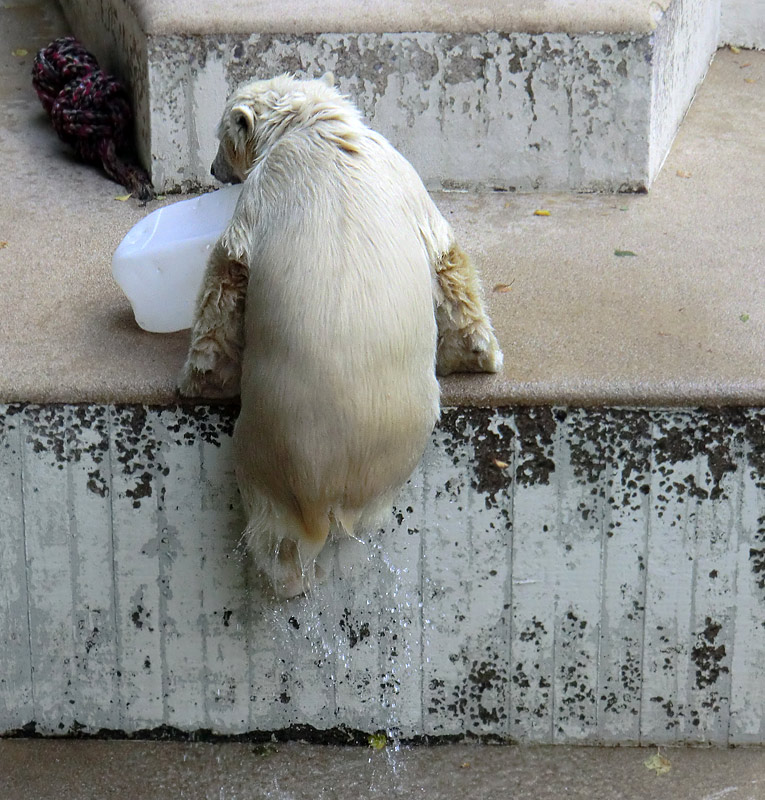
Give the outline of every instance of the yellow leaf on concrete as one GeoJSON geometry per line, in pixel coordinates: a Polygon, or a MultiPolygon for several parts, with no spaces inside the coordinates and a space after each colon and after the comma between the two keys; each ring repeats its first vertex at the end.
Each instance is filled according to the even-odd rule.
{"type": "Polygon", "coordinates": [[[124,202],[128,200],[132,195],[131,193],[123,195],[115,196],[115,200],[122,202],[124,202]]]}
{"type": "Polygon", "coordinates": [[[18,57],[23,57],[27,55],[28,55],[28,50],[23,48],[19,48],[12,51],[12,55],[18,57]]]}
{"type": "Polygon", "coordinates": [[[655,771],[657,775],[662,775],[668,773],[671,768],[671,762],[666,758],[657,752],[645,761],[644,764],[647,769],[655,771]]]}
{"type": "Polygon", "coordinates": [[[738,47],[732,45],[731,44],[730,49],[732,53],[737,54],[741,52],[741,49],[738,47]]]}
{"type": "Polygon", "coordinates": [[[551,212],[548,210],[542,209],[538,209],[534,211],[534,215],[537,216],[550,216],[551,212]]]}
{"type": "Polygon", "coordinates": [[[685,178],[690,178],[692,177],[692,173],[687,171],[681,170],[677,170],[676,174],[678,177],[685,178]]]}
{"type": "Polygon", "coordinates": [[[372,749],[376,750],[380,750],[384,749],[387,745],[387,737],[385,733],[381,732],[370,735],[368,739],[369,745],[372,749]]]}

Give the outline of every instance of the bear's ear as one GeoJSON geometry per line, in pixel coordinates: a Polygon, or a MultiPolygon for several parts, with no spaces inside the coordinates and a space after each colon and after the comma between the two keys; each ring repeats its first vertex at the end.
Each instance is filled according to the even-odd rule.
{"type": "Polygon", "coordinates": [[[335,79],[332,72],[326,72],[319,80],[329,87],[333,87],[335,83],[335,79]]]}
{"type": "Polygon", "coordinates": [[[230,117],[233,127],[237,134],[244,140],[251,138],[255,128],[255,121],[253,112],[250,106],[246,104],[239,104],[232,109],[230,117]]]}

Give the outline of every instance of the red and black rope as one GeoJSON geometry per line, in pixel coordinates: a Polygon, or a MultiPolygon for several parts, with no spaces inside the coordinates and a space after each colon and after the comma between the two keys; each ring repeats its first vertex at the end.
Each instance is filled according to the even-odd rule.
{"type": "Polygon", "coordinates": [[[114,77],[103,72],[99,67],[96,58],[72,37],[62,37],[40,50],[35,58],[32,73],[33,85],[60,138],[73,147],[78,157],[87,162],[101,164],[108,175],[142,200],[151,199],[153,190],[149,176],[143,169],[125,161],[117,154],[128,142],[132,129],[132,114],[127,91],[114,77]]]}

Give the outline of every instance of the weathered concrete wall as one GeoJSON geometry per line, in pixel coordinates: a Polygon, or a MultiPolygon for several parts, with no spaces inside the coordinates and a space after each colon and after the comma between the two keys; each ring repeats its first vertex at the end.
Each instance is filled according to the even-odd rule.
{"type": "Polygon", "coordinates": [[[221,408],[147,408],[140,406],[3,406],[0,427],[0,702],[0,732],[25,727],[50,734],[107,729],[132,732],[162,725],[232,734],[308,723],[318,728],[396,729],[407,735],[492,734],[528,742],[765,742],[765,414],[761,411],[664,411],[529,409],[447,409],[418,470],[400,497],[387,530],[364,544],[351,541],[337,548],[331,581],[313,597],[281,603],[266,598],[247,558],[236,550],[241,521],[231,462],[232,411],[221,408]]]}
{"type": "Polygon", "coordinates": [[[299,36],[266,35],[202,37],[174,36],[149,38],[153,168],[157,185],[212,184],[208,169],[217,147],[214,134],[224,99],[240,82],[288,71],[311,78],[332,71],[341,90],[357,103],[372,126],[381,131],[412,162],[429,188],[530,190],[540,188],[637,189],[648,180],[648,123],[651,93],[650,36],[595,36],[504,34],[324,34],[299,36]]]}
{"type": "Polygon", "coordinates": [[[728,44],[748,48],[765,49],[765,0],[722,0],[720,44],[728,44]]]}
{"type": "Polygon", "coordinates": [[[683,119],[708,69],[717,46],[720,24],[720,0],[674,0],[667,8],[654,35],[653,64],[649,139],[650,145],[649,182],[653,181],[660,171],[683,119]]]}
{"type": "Polygon", "coordinates": [[[213,185],[209,169],[216,147],[214,134],[224,99],[241,80],[270,77],[286,70],[309,78],[333,71],[341,89],[356,101],[369,121],[409,158],[430,189],[632,191],[648,187],[662,164],[675,133],[716,46],[720,0],[676,0],[655,6],[655,32],[625,28],[624,33],[528,33],[503,29],[478,32],[261,33],[255,24],[252,33],[168,33],[166,24],[161,34],[141,31],[126,0],[72,0],[66,11],[77,33],[98,46],[107,39],[119,56],[120,70],[133,73],[140,150],[149,165],[156,188],[163,190],[213,185]]]}

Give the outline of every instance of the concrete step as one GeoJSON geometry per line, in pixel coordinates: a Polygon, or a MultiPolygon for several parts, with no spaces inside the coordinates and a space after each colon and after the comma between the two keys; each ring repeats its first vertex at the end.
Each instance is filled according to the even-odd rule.
{"type": "Polygon", "coordinates": [[[241,81],[289,71],[310,78],[332,70],[340,88],[356,101],[367,118],[409,158],[430,189],[556,190],[626,192],[645,190],[654,180],[717,45],[721,0],[633,0],[628,3],[594,0],[532,3],[516,0],[495,4],[451,0],[437,4],[376,1],[350,4],[340,0],[292,3],[287,13],[282,3],[167,3],[160,0],[72,0],[63,6],[74,32],[131,84],[137,113],[140,151],[160,191],[213,185],[208,171],[216,148],[214,134],[224,97],[241,81]]]}
{"type": "Polygon", "coordinates": [[[760,277],[765,207],[762,88],[765,54],[720,52],[650,195],[637,197],[437,193],[436,199],[481,269],[508,366],[499,377],[459,376],[443,382],[445,416],[386,533],[364,547],[338,552],[334,580],[315,600],[274,605],[258,594],[256,578],[233,549],[240,530],[229,449],[234,407],[177,407],[172,389],[186,344],[186,335],[154,336],[139,331],[108,272],[111,252],[127,230],[152,207],[114,200],[124,190],[70,158],[51,130],[28,84],[31,53],[65,31],[54,5],[33,1],[0,8],[2,119],[0,230],[0,400],[0,639],[0,731],[124,733],[164,725],[237,734],[312,724],[316,729],[398,730],[407,735],[485,735],[539,742],[763,742],[764,732],[765,597],[762,585],[762,407],[765,403],[765,294],[760,277]]]}
{"type": "Polygon", "coordinates": [[[655,744],[696,743],[728,745],[765,742],[765,555],[764,414],[753,410],[446,409],[423,459],[395,504],[389,524],[363,541],[346,540],[333,547],[329,580],[309,597],[274,602],[237,544],[244,525],[233,470],[231,436],[234,409],[88,405],[0,406],[0,588],[0,732],[119,735],[162,727],[236,735],[308,725],[319,730],[393,731],[407,738],[484,736],[524,743],[655,744]]]}
{"type": "Polygon", "coordinates": [[[0,800],[86,800],[127,797],[133,800],[154,800],[161,797],[201,800],[237,800],[245,797],[272,800],[377,800],[398,797],[450,800],[465,798],[488,800],[558,800],[562,797],[572,800],[754,800],[762,797],[765,784],[765,754],[762,749],[662,749],[661,755],[669,769],[659,776],[644,763],[658,754],[655,750],[633,749],[480,747],[465,745],[411,748],[394,753],[361,748],[271,742],[228,744],[153,742],[72,742],[0,741],[0,800]]]}
{"type": "MultiPolygon", "coordinates": [[[[756,309],[765,307],[765,288],[759,279],[765,186],[754,178],[765,170],[762,140],[765,118],[761,97],[765,76],[764,54],[723,50],[718,56],[676,140],[665,168],[648,196],[436,193],[435,199],[482,272],[489,306],[506,357],[504,373],[496,376],[451,376],[442,383],[444,405],[609,405],[624,406],[761,404],[765,398],[765,320],[756,309]],[[538,208],[551,211],[548,218],[533,215],[538,208]],[[635,252],[637,256],[614,256],[615,250],[635,252]]],[[[33,52],[67,30],[51,3],[34,2],[2,11],[6,23],[0,30],[7,55],[22,46],[30,52],[25,58],[6,55],[2,64],[6,114],[0,123],[3,142],[0,158],[8,189],[0,196],[3,224],[0,279],[0,319],[4,320],[0,354],[0,400],[31,402],[175,402],[174,383],[187,347],[187,334],[153,336],[136,328],[129,305],[108,272],[111,256],[126,232],[149,211],[176,198],[155,201],[143,208],[136,200],[115,201],[125,191],[91,167],[77,163],[55,135],[30,86],[29,74],[33,52]],[[29,281],[30,272],[46,279],[29,281]]]]}

